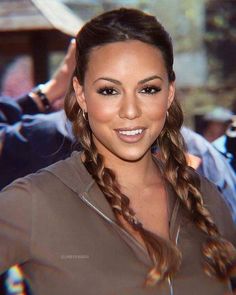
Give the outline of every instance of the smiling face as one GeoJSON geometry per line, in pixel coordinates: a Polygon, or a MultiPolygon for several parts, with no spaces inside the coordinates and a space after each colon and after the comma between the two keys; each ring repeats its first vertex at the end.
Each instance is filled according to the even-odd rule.
{"type": "Polygon", "coordinates": [[[91,52],[83,86],[79,84],[75,77],[73,83],[77,100],[81,108],[88,113],[89,124],[92,131],[93,140],[99,152],[104,156],[105,160],[114,160],[114,157],[127,161],[138,161],[146,155],[151,155],[150,148],[160,133],[164,125],[167,111],[174,97],[174,84],[169,82],[164,60],[162,56],[161,51],[150,45],[139,41],[131,40],[133,41],[117,42],[98,47],[91,52]]]}

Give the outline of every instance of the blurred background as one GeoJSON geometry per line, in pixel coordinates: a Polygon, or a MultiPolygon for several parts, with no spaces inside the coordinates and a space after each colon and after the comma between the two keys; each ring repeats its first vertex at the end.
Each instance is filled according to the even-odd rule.
{"type": "MultiPolygon", "coordinates": [[[[122,6],[139,8],[156,16],[169,31],[173,39],[175,54],[175,70],[177,75],[178,97],[184,109],[185,117],[185,124],[201,132],[201,118],[219,106],[232,110],[232,104],[236,96],[236,0],[230,0],[106,0],[4,0],[0,0],[0,94],[16,97],[30,90],[34,85],[46,82],[50,75],[60,62],[72,36],[78,31],[82,24],[90,18],[101,12],[122,6]]],[[[224,109],[218,116],[225,116],[224,109]]]]}
{"type": "MultiPolygon", "coordinates": [[[[172,36],[175,55],[175,62],[174,67],[177,78],[177,95],[182,105],[185,116],[185,125],[193,129],[204,136],[208,141],[213,142],[220,137],[220,141],[215,146],[225,158],[229,161],[236,172],[236,115],[236,92],[236,0],[77,0],[0,0],[0,96],[8,96],[14,99],[29,92],[36,85],[47,82],[62,60],[72,37],[76,34],[84,23],[92,17],[105,11],[123,6],[137,8],[154,15],[160,20],[172,36]],[[228,124],[233,121],[232,125],[228,124]]],[[[224,181],[222,187],[226,188],[225,195],[234,196],[228,188],[230,183],[236,190],[234,178],[220,161],[218,171],[213,165],[220,154],[214,156],[215,149],[210,158],[208,153],[203,160],[203,153],[200,149],[207,145],[200,140],[197,146],[204,165],[209,166],[209,170],[204,170],[206,175],[219,186],[217,180],[224,181]],[[231,175],[230,182],[225,177],[231,175]],[[215,175],[220,176],[214,179],[215,175]],[[206,160],[208,156],[210,160],[206,160]]],[[[16,266],[9,270],[9,274],[6,280],[7,284],[8,295],[23,295],[22,274],[16,266]]],[[[0,280],[0,294],[4,294],[5,287],[1,286],[0,280]]],[[[195,142],[190,138],[190,144],[195,142]]],[[[198,142],[198,138],[194,141],[198,142]]]]}

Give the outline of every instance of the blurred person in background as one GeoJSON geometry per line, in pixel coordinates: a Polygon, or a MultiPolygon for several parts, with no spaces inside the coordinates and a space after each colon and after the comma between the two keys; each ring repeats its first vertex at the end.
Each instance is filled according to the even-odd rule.
{"type": "Polygon", "coordinates": [[[15,100],[10,97],[0,97],[0,169],[1,173],[0,182],[0,189],[8,184],[15,179],[38,170],[68,156],[72,150],[72,140],[68,129],[66,131],[65,116],[63,111],[56,111],[63,108],[64,100],[64,96],[68,86],[74,67],[75,42],[72,40],[67,53],[63,61],[56,72],[48,82],[35,88],[27,94],[15,100]]]}
{"type": "Polygon", "coordinates": [[[236,99],[232,100],[231,109],[233,115],[231,117],[230,123],[227,128],[223,135],[218,138],[212,142],[212,143],[217,150],[225,157],[232,167],[236,175],[236,99]]]}
{"type": "MultiPolygon", "coordinates": [[[[48,82],[33,89],[27,94],[13,100],[12,97],[0,97],[0,189],[2,188],[17,178],[36,171],[57,161],[65,158],[69,156],[72,150],[73,139],[69,134],[70,127],[66,128],[66,124],[64,112],[58,110],[62,109],[64,102],[64,97],[74,68],[75,40],[72,40],[69,47],[66,55],[61,64],[48,82]]],[[[14,266],[0,278],[0,294],[13,295],[31,294],[30,290],[18,266],[14,266]]]]}
{"type": "Polygon", "coordinates": [[[232,122],[226,131],[226,135],[225,133],[226,139],[226,144],[227,154],[228,152],[231,156],[230,162],[236,174],[236,115],[234,116],[233,117],[232,122]]]}
{"type": "Polygon", "coordinates": [[[234,170],[236,174],[236,116],[235,114],[232,118],[231,122],[228,127],[225,133],[214,141],[212,143],[217,150],[222,154],[223,154],[234,170]]]}
{"type": "Polygon", "coordinates": [[[217,186],[220,192],[221,192],[229,206],[235,223],[236,225],[236,175],[230,164],[224,156],[209,142],[203,137],[199,134],[185,127],[182,127],[181,132],[185,140],[188,152],[193,155],[201,159],[195,167],[198,172],[206,177],[217,186]]]}
{"type": "Polygon", "coordinates": [[[215,107],[213,110],[203,116],[204,125],[203,134],[202,132],[203,137],[209,141],[210,142],[212,142],[221,136],[225,133],[231,121],[231,120],[233,113],[229,110],[225,108],[221,107],[215,107]]]}
{"type": "Polygon", "coordinates": [[[19,97],[24,93],[28,92],[29,91],[33,88],[34,84],[33,83],[33,69],[32,61],[30,57],[31,56],[21,56],[15,58],[6,69],[2,78],[1,85],[1,95],[5,97],[10,97],[14,99],[18,98],[19,97]]]}

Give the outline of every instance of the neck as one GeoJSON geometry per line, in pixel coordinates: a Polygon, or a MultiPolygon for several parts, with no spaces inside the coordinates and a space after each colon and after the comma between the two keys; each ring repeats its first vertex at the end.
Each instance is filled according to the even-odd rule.
{"type": "Polygon", "coordinates": [[[121,159],[116,157],[111,159],[107,157],[105,159],[105,167],[112,169],[115,173],[118,182],[123,193],[130,191],[142,189],[153,184],[153,182],[157,182],[160,181],[160,173],[154,161],[152,156],[151,151],[148,151],[142,158],[137,161],[129,162],[131,161],[125,161],[121,159]]]}

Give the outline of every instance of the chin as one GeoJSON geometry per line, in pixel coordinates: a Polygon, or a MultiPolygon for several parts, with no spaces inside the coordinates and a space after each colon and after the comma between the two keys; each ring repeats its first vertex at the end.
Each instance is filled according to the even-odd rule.
{"type": "Polygon", "coordinates": [[[121,153],[121,152],[115,155],[118,157],[122,160],[128,162],[136,162],[140,160],[145,156],[146,152],[145,150],[145,152],[137,151],[133,151],[127,152],[127,151],[123,153],[121,153]]]}

